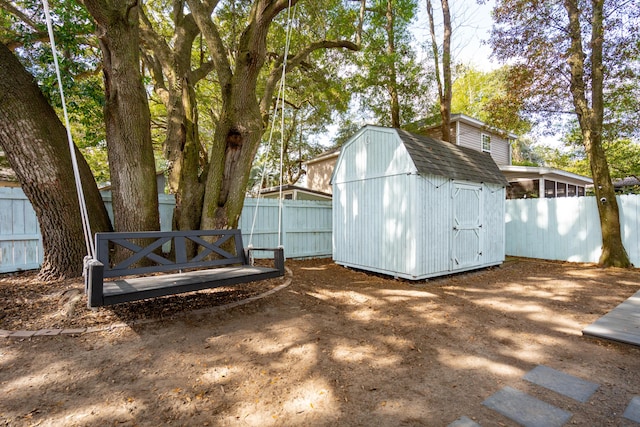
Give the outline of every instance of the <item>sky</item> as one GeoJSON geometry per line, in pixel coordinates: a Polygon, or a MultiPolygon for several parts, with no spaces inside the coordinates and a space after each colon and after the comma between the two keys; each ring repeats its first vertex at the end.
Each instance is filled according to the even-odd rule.
{"type": "MultiPolygon", "coordinates": [[[[494,2],[489,0],[480,5],[474,0],[450,0],[450,6],[453,31],[452,38],[452,53],[455,62],[471,65],[483,71],[488,71],[500,67],[498,63],[490,58],[491,50],[487,43],[489,38],[492,25],[491,12],[494,2]]],[[[420,0],[417,19],[413,27],[413,33],[418,45],[431,42],[426,9],[426,0],[420,0]]],[[[432,0],[436,19],[442,16],[439,0],[432,0]]],[[[441,41],[442,30],[436,27],[436,33],[441,41]]]]}

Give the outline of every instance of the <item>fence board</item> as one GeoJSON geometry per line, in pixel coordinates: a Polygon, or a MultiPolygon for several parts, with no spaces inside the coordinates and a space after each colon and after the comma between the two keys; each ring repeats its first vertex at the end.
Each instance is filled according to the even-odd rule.
{"type": "Polygon", "coordinates": [[[275,199],[246,199],[244,207],[240,220],[240,227],[243,231],[243,237],[245,244],[252,244],[256,247],[275,247],[282,243],[285,250],[285,257],[290,258],[332,257],[332,203],[328,201],[304,201],[282,200],[282,218],[280,240],[278,238],[278,223],[279,201],[275,199]],[[253,237],[251,232],[257,205],[258,211],[253,229],[253,237]]]}
{"type": "Polygon", "coordinates": [[[36,215],[29,201],[20,188],[14,187],[0,187],[0,273],[12,272],[39,268],[43,259],[42,242],[36,215]]]}
{"type": "MultiPolygon", "coordinates": [[[[569,198],[539,199],[515,199],[506,201],[506,255],[576,262],[598,262],[601,253],[602,239],[596,197],[571,197],[569,198]]],[[[620,213],[622,240],[631,261],[636,266],[640,266],[640,195],[623,195],[617,197],[620,213]]]]}
{"type": "MultiPolygon", "coordinates": [[[[285,257],[290,258],[332,257],[332,228],[331,221],[332,209],[330,201],[283,201],[283,215],[281,235],[279,240],[278,229],[279,200],[273,199],[255,199],[247,198],[239,223],[245,245],[252,243],[254,247],[276,247],[281,243],[285,249],[285,257]],[[256,208],[258,212],[252,234],[253,219],[256,208]]],[[[40,268],[42,261],[42,242],[36,216],[28,200],[20,188],[0,188],[0,273],[40,268]]],[[[161,194],[159,198],[159,208],[161,231],[168,231],[172,229],[172,218],[175,201],[174,196],[161,194]]],[[[105,191],[102,195],[111,219],[113,220],[111,193],[105,191]]],[[[256,252],[256,258],[273,256],[272,252],[256,252]]],[[[168,243],[164,248],[167,252],[170,248],[168,243]]]]}
{"type": "MultiPolygon", "coordinates": [[[[576,197],[551,199],[519,199],[506,201],[505,231],[506,255],[579,262],[597,262],[601,253],[601,232],[595,197],[576,197]]],[[[42,242],[35,213],[20,188],[0,188],[0,273],[39,268],[42,261],[42,242]]],[[[284,200],[280,244],[284,245],[286,258],[332,257],[332,211],[331,202],[321,201],[298,201],[284,200]]],[[[246,199],[239,225],[242,230],[245,246],[251,243],[256,247],[278,247],[278,199],[246,199]],[[259,212],[251,234],[255,209],[259,212]]],[[[640,267],[640,195],[618,195],[623,242],[632,263],[640,267]]],[[[169,195],[159,195],[161,230],[171,230],[174,197],[169,195]]],[[[104,194],[105,204],[111,209],[111,195],[104,194]]]]}

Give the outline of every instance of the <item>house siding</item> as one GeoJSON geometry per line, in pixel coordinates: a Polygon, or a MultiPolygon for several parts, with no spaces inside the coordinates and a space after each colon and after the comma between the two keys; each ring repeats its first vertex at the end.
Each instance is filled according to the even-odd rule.
{"type": "Polygon", "coordinates": [[[483,130],[465,123],[458,121],[457,126],[459,130],[456,134],[457,142],[458,145],[473,149],[482,152],[482,134],[488,134],[491,138],[491,156],[498,166],[510,164],[510,146],[508,141],[497,134],[487,130],[483,130]]]}
{"type": "Polygon", "coordinates": [[[310,163],[307,164],[306,176],[307,188],[312,190],[319,191],[330,194],[332,193],[332,187],[330,181],[338,156],[338,155],[310,163]]]}

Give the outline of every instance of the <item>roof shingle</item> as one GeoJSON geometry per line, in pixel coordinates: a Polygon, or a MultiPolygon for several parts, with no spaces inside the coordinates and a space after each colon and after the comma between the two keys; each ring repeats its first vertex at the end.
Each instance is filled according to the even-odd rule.
{"type": "Polygon", "coordinates": [[[464,147],[457,146],[451,143],[436,140],[426,136],[414,134],[397,128],[398,134],[406,148],[420,174],[430,174],[463,181],[494,183],[506,186],[508,182],[494,161],[489,154],[464,147]]]}

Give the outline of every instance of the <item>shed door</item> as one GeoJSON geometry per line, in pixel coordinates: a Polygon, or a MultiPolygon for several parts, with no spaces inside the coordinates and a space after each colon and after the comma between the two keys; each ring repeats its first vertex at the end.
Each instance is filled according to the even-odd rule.
{"type": "Polygon", "coordinates": [[[454,182],[452,193],[453,205],[452,256],[452,264],[451,269],[456,270],[472,266],[479,265],[482,252],[481,247],[482,209],[481,186],[477,185],[454,182]]]}

